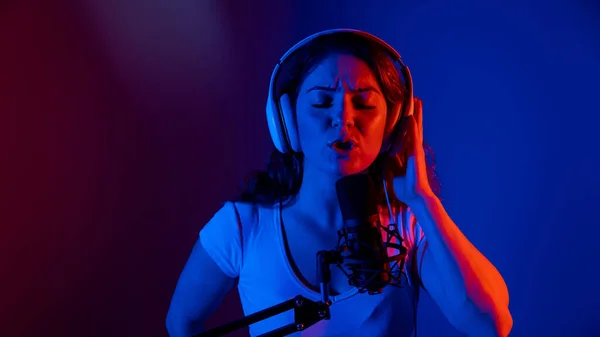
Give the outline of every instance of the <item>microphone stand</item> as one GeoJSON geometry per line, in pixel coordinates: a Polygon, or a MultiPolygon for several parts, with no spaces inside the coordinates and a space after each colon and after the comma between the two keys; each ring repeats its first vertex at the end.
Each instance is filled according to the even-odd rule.
{"type": "Polygon", "coordinates": [[[321,300],[317,302],[308,299],[300,295],[281,303],[231,322],[193,336],[194,337],[215,337],[222,336],[290,310],[294,309],[294,322],[281,327],[261,335],[258,337],[275,337],[286,336],[295,332],[302,331],[322,320],[330,320],[330,315],[329,284],[331,280],[331,264],[341,263],[342,258],[339,252],[335,250],[328,251],[324,250],[317,253],[317,279],[320,285],[321,300]]]}

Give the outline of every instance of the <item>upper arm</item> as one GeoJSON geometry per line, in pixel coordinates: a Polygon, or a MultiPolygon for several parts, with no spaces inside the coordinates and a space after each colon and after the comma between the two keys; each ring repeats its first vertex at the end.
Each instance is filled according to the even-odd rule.
{"type": "Polygon", "coordinates": [[[226,203],[201,230],[200,235],[184,267],[173,295],[167,318],[167,327],[171,336],[187,336],[200,331],[204,322],[217,308],[226,294],[231,288],[239,274],[242,262],[242,236],[241,223],[237,209],[233,203],[226,203]]]}
{"type": "Polygon", "coordinates": [[[194,333],[199,333],[203,323],[218,307],[227,293],[235,283],[235,279],[226,275],[207,253],[199,239],[195,245],[181,273],[173,295],[167,317],[167,328],[171,336],[189,336],[194,333]]]}

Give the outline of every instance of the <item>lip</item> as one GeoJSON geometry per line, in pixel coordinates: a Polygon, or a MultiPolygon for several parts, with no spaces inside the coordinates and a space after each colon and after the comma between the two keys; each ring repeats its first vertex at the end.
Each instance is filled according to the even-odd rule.
{"type": "Polygon", "coordinates": [[[331,141],[328,143],[328,147],[335,152],[340,156],[347,156],[352,152],[357,149],[358,145],[356,141],[352,139],[348,138],[338,138],[338,139],[331,141]],[[350,143],[351,147],[347,149],[342,148],[335,146],[335,144],[340,142],[346,143],[350,143]]]}
{"type": "Polygon", "coordinates": [[[347,142],[352,144],[354,148],[359,143],[353,138],[343,136],[345,137],[339,137],[335,139],[328,142],[328,146],[333,147],[334,144],[338,142],[347,142]]]}

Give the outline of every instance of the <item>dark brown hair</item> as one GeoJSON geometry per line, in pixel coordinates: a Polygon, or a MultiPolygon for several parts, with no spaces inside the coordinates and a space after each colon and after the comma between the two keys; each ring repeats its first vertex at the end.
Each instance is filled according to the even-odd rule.
{"type": "MultiPolygon", "coordinates": [[[[360,59],[367,63],[378,80],[388,107],[398,104],[404,104],[403,100],[407,89],[404,85],[397,67],[394,62],[380,45],[361,36],[354,34],[339,33],[334,35],[327,35],[316,38],[294,53],[284,62],[275,83],[275,91],[278,97],[286,92],[290,97],[294,106],[303,80],[325,59],[331,54],[342,54],[351,55],[360,59]]],[[[277,202],[291,202],[299,190],[302,183],[303,173],[303,153],[281,153],[273,148],[267,163],[266,170],[252,172],[247,179],[237,200],[268,206],[272,205],[277,202]]],[[[429,180],[435,194],[439,194],[440,186],[435,170],[433,153],[428,145],[424,144],[426,155],[429,180]]],[[[384,158],[379,158],[370,166],[370,171],[376,176],[381,177],[380,163],[384,158]]],[[[389,167],[385,169],[396,174],[403,171],[403,167],[389,167]]],[[[393,206],[399,206],[400,202],[394,198],[392,202],[393,206]]],[[[385,202],[383,191],[381,188],[381,203],[385,202]]],[[[388,126],[396,121],[388,120],[388,126]]]]}

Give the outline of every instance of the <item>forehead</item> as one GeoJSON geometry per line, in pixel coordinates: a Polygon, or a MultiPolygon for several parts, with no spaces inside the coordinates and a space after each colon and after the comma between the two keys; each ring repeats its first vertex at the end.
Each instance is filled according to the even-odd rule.
{"type": "Polygon", "coordinates": [[[367,63],[359,58],[351,55],[335,54],[327,57],[315,67],[315,68],[306,78],[303,85],[317,85],[333,87],[343,86],[352,89],[368,86],[378,87],[378,82],[373,72],[367,63]]]}

